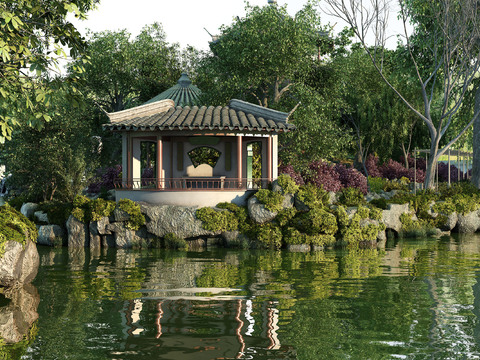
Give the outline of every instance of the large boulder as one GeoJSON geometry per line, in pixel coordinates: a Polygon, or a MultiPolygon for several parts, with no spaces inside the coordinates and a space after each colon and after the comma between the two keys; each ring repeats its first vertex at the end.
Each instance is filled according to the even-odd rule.
{"type": "Polygon", "coordinates": [[[63,245],[65,238],[66,240],[66,235],[64,229],[58,225],[44,225],[39,227],[38,232],[37,244],[49,246],[59,246],[63,245]]]}
{"type": "Polygon", "coordinates": [[[401,231],[402,225],[400,220],[400,216],[405,213],[409,213],[409,204],[389,204],[387,209],[382,211],[382,221],[385,225],[387,229],[391,229],[397,232],[401,231]]]}
{"type": "Polygon", "coordinates": [[[118,248],[124,249],[142,247],[148,247],[149,238],[145,227],[143,227],[138,230],[133,230],[125,228],[125,223],[121,222],[114,222],[106,226],[107,230],[113,233],[115,242],[115,247],[118,248]]]}
{"type": "Polygon", "coordinates": [[[202,221],[196,218],[196,207],[186,207],[170,205],[163,205],[157,206],[144,203],[139,203],[141,208],[142,213],[146,215],[146,227],[148,232],[162,238],[167,234],[172,233],[181,238],[189,238],[203,236],[216,235],[211,231],[205,230],[202,226],[202,221]]]}
{"type": "Polygon", "coordinates": [[[66,224],[68,235],[68,247],[89,247],[89,232],[88,225],[77,219],[71,214],[66,224]]]}
{"type": "Polygon", "coordinates": [[[475,233],[480,227],[480,210],[479,210],[464,214],[466,215],[458,214],[458,219],[457,223],[458,227],[458,232],[462,234],[466,234],[475,233]]]}
{"type": "Polygon", "coordinates": [[[90,240],[90,248],[99,248],[106,243],[104,239],[106,235],[111,235],[112,233],[106,228],[110,223],[108,217],[104,217],[99,220],[90,222],[89,226],[90,240]]]}
{"type": "Polygon", "coordinates": [[[39,263],[39,255],[35,244],[31,241],[27,240],[25,245],[15,241],[6,241],[4,249],[4,254],[0,258],[0,287],[15,287],[22,284],[31,282],[35,277],[37,275],[39,263]]]}
{"type": "Polygon", "coordinates": [[[27,202],[29,203],[24,203],[21,207],[20,212],[26,217],[30,219],[32,219],[34,216],[35,211],[38,209],[39,205],[35,203],[27,202]]]}
{"type": "Polygon", "coordinates": [[[248,211],[250,218],[254,220],[256,223],[261,224],[271,221],[276,217],[278,213],[266,209],[264,204],[259,201],[255,195],[248,200],[248,211]]]}
{"type": "Polygon", "coordinates": [[[34,213],[34,217],[36,221],[37,222],[44,223],[48,224],[49,222],[48,218],[48,214],[42,211],[35,211],[34,213]]]}

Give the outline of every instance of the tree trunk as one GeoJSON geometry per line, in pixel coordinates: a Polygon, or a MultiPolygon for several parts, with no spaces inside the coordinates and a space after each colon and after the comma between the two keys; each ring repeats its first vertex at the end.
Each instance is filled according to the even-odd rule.
{"type": "MultiPolygon", "coordinates": [[[[480,188],[480,116],[476,116],[478,117],[474,120],[473,127],[473,150],[472,173],[471,182],[478,188],[480,188]]],[[[477,87],[475,97],[474,114],[480,112],[480,83],[477,87]]]]}
{"type": "Polygon", "coordinates": [[[438,158],[438,145],[439,139],[432,139],[432,143],[427,164],[424,185],[425,189],[433,189],[435,186],[435,173],[436,165],[438,158]]]}

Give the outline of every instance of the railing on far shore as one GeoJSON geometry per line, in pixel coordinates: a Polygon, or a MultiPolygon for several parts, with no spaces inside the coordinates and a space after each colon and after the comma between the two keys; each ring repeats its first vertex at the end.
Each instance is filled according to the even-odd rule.
{"type": "Polygon", "coordinates": [[[223,176],[219,177],[196,177],[174,178],[137,178],[126,180],[114,180],[115,190],[133,190],[156,191],[216,191],[249,190],[266,189],[272,180],[261,178],[245,178],[241,179],[235,178],[227,178],[223,176]]]}

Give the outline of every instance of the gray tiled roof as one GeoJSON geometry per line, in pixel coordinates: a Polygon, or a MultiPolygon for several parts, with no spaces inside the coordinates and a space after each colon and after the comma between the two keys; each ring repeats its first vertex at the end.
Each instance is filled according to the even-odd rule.
{"type": "Polygon", "coordinates": [[[193,106],[199,104],[199,99],[201,94],[201,90],[197,86],[193,85],[191,81],[186,73],[182,73],[182,74],[176,85],[168,89],[145,103],[145,104],[149,104],[160,100],[169,99],[173,100],[175,103],[175,105],[182,106],[193,106]]]}
{"type": "Polygon", "coordinates": [[[287,132],[295,129],[294,125],[288,123],[288,114],[238,100],[231,100],[229,106],[191,107],[175,107],[172,100],[165,100],[147,104],[131,109],[109,114],[111,122],[103,127],[112,130],[149,131],[168,131],[191,130],[246,131],[251,133],[260,132],[287,132]]]}

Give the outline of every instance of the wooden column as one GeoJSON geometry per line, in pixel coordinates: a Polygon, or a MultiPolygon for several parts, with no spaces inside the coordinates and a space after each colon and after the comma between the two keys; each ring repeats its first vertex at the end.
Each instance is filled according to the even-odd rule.
{"type": "Polygon", "coordinates": [[[133,169],[132,171],[133,163],[133,140],[130,135],[131,134],[127,133],[127,170],[126,168],[127,174],[127,182],[126,187],[128,188],[133,187],[133,169]]]}
{"type": "Polygon", "coordinates": [[[268,182],[272,182],[273,170],[272,166],[273,162],[273,158],[272,160],[273,155],[272,146],[273,146],[272,137],[273,136],[269,135],[267,140],[267,174],[268,182]]]}
{"type": "Polygon", "coordinates": [[[163,188],[163,180],[162,176],[163,172],[163,145],[162,138],[161,136],[157,136],[157,156],[156,163],[157,161],[156,172],[156,179],[157,189],[163,188]]]}
{"type": "Polygon", "coordinates": [[[242,140],[243,136],[238,134],[237,139],[237,171],[238,187],[240,188],[242,184],[243,173],[243,153],[242,148],[243,148],[242,144],[242,140]]]}

